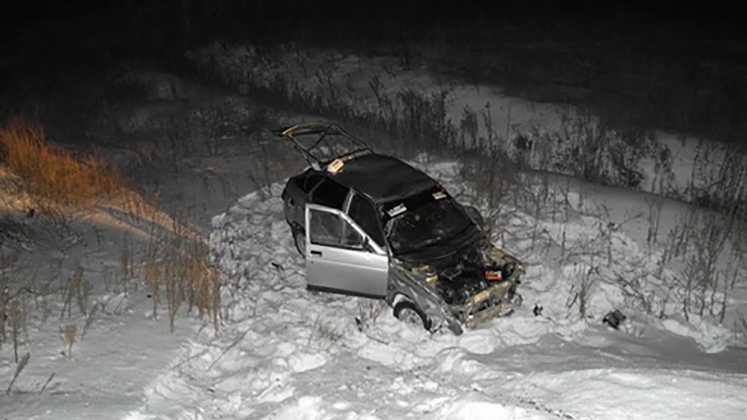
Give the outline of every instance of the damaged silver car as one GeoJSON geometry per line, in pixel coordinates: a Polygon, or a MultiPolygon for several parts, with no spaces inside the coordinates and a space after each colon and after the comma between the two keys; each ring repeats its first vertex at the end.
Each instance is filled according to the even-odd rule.
{"type": "Polygon", "coordinates": [[[376,153],[362,141],[337,125],[326,123],[310,123],[290,127],[278,132],[306,157],[309,166],[304,172],[289,179],[282,194],[285,216],[293,234],[296,247],[305,259],[308,289],[385,299],[399,319],[416,323],[431,331],[447,328],[458,334],[489,319],[509,314],[522,302],[517,290],[524,267],[519,260],[491,244],[482,230],[482,218],[475,208],[461,205],[436,181],[421,171],[396,158],[376,153]]]}

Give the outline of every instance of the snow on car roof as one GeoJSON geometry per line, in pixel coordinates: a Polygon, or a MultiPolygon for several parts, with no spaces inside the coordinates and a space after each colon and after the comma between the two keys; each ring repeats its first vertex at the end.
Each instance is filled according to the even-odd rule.
{"type": "Polygon", "coordinates": [[[438,185],[436,181],[421,171],[394,157],[372,153],[357,157],[346,162],[341,172],[333,176],[335,180],[362,193],[367,195],[379,203],[403,198],[438,185]]]}

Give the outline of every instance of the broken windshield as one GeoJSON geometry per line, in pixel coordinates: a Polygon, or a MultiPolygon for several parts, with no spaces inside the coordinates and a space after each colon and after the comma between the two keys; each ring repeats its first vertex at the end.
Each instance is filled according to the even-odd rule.
{"type": "Polygon", "coordinates": [[[398,254],[406,253],[437,244],[461,234],[473,224],[456,202],[451,199],[441,199],[424,203],[416,208],[400,213],[387,222],[386,228],[390,244],[394,252],[398,254]]]}

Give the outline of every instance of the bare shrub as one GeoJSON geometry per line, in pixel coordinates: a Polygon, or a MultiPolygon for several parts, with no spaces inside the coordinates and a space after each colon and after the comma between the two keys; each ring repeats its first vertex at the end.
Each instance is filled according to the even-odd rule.
{"type": "Polygon", "coordinates": [[[653,197],[647,196],[645,200],[648,208],[648,223],[646,243],[650,254],[653,248],[657,245],[660,226],[662,208],[663,204],[663,200],[658,197],[653,197]]]}
{"type": "Polygon", "coordinates": [[[30,353],[26,353],[20,361],[20,363],[16,358],[17,365],[13,377],[10,382],[6,391],[6,395],[10,395],[12,391],[12,388],[15,382],[22,372],[26,366],[30,358],[30,353]]]}
{"type": "Polygon", "coordinates": [[[122,238],[122,247],[120,253],[120,265],[122,290],[127,291],[127,284],[129,283],[129,279],[133,278],[135,274],[135,270],[132,246],[128,235],[124,234],[122,238]]]}
{"type": "Polygon", "coordinates": [[[445,89],[427,96],[411,89],[406,89],[397,93],[397,100],[400,105],[399,113],[397,117],[397,134],[410,139],[407,146],[415,146],[415,151],[422,150],[432,150],[444,146],[453,145],[457,131],[449,119],[447,112],[447,101],[452,91],[445,89]]]}
{"type": "Polygon", "coordinates": [[[375,324],[387,306],[382,301],[366,300],[359,300],[357,307],[358,313],[355,319],[357,327],[361,332],[366,331],[375,324]]]}
{"type": "Polygon", "coordinates": [[[164,269],[164,283],[165,293],[169,318],[169,324],[170,330],[173,334],[175,328],[174,324],[176,315],[184,300],[183,288],[180,288],[182,279],[182,267],[178,266],[177,258],[174,257],[166,263],[164,269]]]}
{"type": "Polygon", "coordinates": [[[93,323],[94,320],[98,310],[101,305],[97,304],[92,307],[87,316],[83,327],[80,336],[80,340],[82,341],[86,334],[86,333],[93,323]]]}
{"type": "Polygon", "coordinates": [[[594,264],[594,260],[592,257],[592,264],[585,268],[576,270],[577,274],[576,281],[572,284],[568,300],[565,305],[571,309],[574,305],[577,306],[579,315],[581,319],[585,319],[587,316],[589,301],[593,285],[599,280],[600,276],[599,267],[594,264]]]}
{"type": "Polygon", "coordinates": [[[44,392],[55,376],[57,374],[54,372],[52,372],[43,385],[39,392],[41,394],[44,392]]]}
{"type": "Polygon", "coordinates": [[[152,301],[152,313],[153,319],[157,319],[157,309],[160,302],[160,287],[162,271],[159,265],[158,257],[159,247],[155,237],[151,234],[151,238],[148,243],[145,254],[144,270],[144,274],[147,287],[149,288],[152,301]]]}
{"type": "Polygon", "coordinates": [[[741,147],[732,145],[724,148],[715,148],[710,144],[702,142],[697,146],[693,161],[691,177],[686,193],[692,202],[701,206],[717,209],[726,213],[733,213],[744,219],[747,213],[747,156],[741,147]]]}
{"type": "Polygon", "coordinates": [[[320,316],[317,316],[310,332],[307,342],[307,346],[315,346],[320,350],[324,351],[329,349],[333,345],[341,340],[344,336],[344,332],[340,330],[333,324],[322,320],[320,316]]]}
{"type": "Polygon", "coordinates": [[[484,227],[489,238],[503,242],[511,231],[506,223],[517,215],[516,197],[525,193],[521,182],[518,168],[514,161],[508,158],[504,139],[499,136],[493,122],[490,103],[485,108],[478,113],[467,107],[459,124],[458,133],[459,142],[455,145],[461,161],[460,176],[469,183],[474,196],[466,199],[481,208],[486,223],[484,227]],[[479,137],[479,127],[481,119],[484,126],[487,137],[479,137]]]}
{"type": "Polygon", "coordinates": [[[22,307],[17,298],[10,301],[9,309],[6,316],[8,316],[10,321],[12,339],[13,343],[14,357],[15,361],[18,362],[18,349],[20,338],[21,319],[25,315],[22,311],[22,307]]]}
{"type": "Polygon", "coordinates": [[[72,357],[72,349],[74,344],[78,341],[79,335],[78,329],[77,325],[73,324],[68,324],[64,326],[60,326],[60,332],[64,347],[63,349],[63,353],[68,359],[72,357]]]}
{"type": "Polygon", "coordinates": [[[247,175],[250,181],[256,188],[263,199],[269,198],[271,194],[271,188],[274,178],[271,173],[270,164],[272,157],[270,152],[262,136],[256,133],[250,137],[256,146],[256,166],[248,168],[247,175]]]}
{"type": "Polygon", "coordinates": [[[86,315],[89,297],[92,287],[90,283],[84,277],[84,272],[82,267],[78,267],[75,271],[69,278],[63,289],[63,298],[64,296],[63,306],[60,315],[60,319],[64,319],[66,312],[69,319],[72,315],[73,298],[77,303],[80,314],[86,315]]]}
{"type": "Polygon", "coordinates": [[[23,338],[28,342],[28,335],[27,320],[30,310],[28,301],[28,297],[30,289],[26,288],[11,289],[6,283],[0,291],[0,350],[5,342],[10,338],[13,348],[14,360],[18,363],[18,350],[23,338]]]}
{"type": "Polygon", "coordinates": [[[683,301],[683,313],[687,319],[692,311],[696,311],[702,317],[707,310],[713,314],[715,309],[713,300],[709,301],[708,297],[719,291],[720,284],[723,280],[723,266],[726,262],[721,259],[730,233],[730,226],[717,215],[707,215],[699,218],[698,222],[690,227],[690,240],[687,245],[688,250],[682,273],[686,289],[686,295],[683,301]]]}
{"type": "Polygon", "coordinates": [[[654,288],[641,284],[638,294],[647,298],[652,305],[650,309],[661,318],[676,312],[681,313],[687,321],[694,315],[709,318],[718,323],[723,323],[730,305],[733,292],[747,270],[747,261],[745,257],[745,223],[739,220],[735,211],[714,212],[691,207],[686,213],[682,215],[661,244],[661,251],[656,260],[655,267],[650,274],[660,282],[662,287],[654,288]]]}
{"type": "Polygon", "coordinates": [[[734,325],[735,323],[734,329],[736,335],[736,332],[741,332],[741,334],[743,338],[747,338],[747,319],[742,313],[738,313],[737,315],[737,319],[734,320],[734,325]]]}
{"type": "Polygon", "coordinates": [[[9,290],[5,287],[0,291],[0,348],[1,350],[3,343],[7,340],[6,333],[7,335],[6,328],[8,305],[7,295],[9,290]]]}
{"type": "Polygon", "coordinates": [[[188,299],[188,312],[191,312],[192,308],[196,306],[200,320],[206,318],[212,321],[217,331],[220,317],[220,273],[209,262],[209,249],[205,244],[189,241],[186,245],[181,257],[185,270],[186,277],[185,286],[188,299]]]}
{"type": "Polygon", "coordinates": [[[216,331],[219,329],[221,317],[221,290],[222,282],[219,271],[209,262],[209,247],[202,242],[190,240],[179,236],[152,236],[145,253],[145,279],[153,300],[153,318],[157,317],[157,307],[165,297],[169,318],[170,331],[174,332],[174,323],[180,308],[187,304],[187,313],[191,313],[192,309],[196,307],[199,319],[208,319],[213,325],[216,331]]]}
{"type": "Polygon", "coordinates": [[[460,146],[463,151],[476,146],[478,142],[479,125],[478,120],[477,113],[468,106],[463,109],[463,114],[459,124],[459,130],[460,146]]]}
{"type": "Polygon", "coordinates": [[[630,276],[616,273],[616,279],[621,286],[621,290],[626,297],[632,299],[638,303],[645,313],[650,314],[654,313],[654,295],[647,293],[642,285],[647,279],[645,275],[630,278],[630,276]]]}
{"type": "MultiPolygon", "coordinates": [[[[27,225],[16,220],[12,217],[6,215],[4,216],[0,216],[0,241],[7,243],[15,243],[29,252],[32,248],[32,238],[33,234],[27,225]]],[[[11,266],[17,259],[17,255],[4,255],[0,254],[0,270],[11,266]]],[[[0,193],[0,199],[4,194],[0,193]]]]}

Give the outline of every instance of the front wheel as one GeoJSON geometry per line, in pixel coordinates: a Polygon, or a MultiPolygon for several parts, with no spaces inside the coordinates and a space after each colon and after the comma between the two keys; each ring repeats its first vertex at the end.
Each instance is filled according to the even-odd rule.
{"type": "Polygon", "coordinates": [[[408,324],[421,327],[430,332],[431,324],[431,320],[419,307],[412,302],[404,300],[396,304],[393,309],[393,313],[395,317],[408,324]]]}

